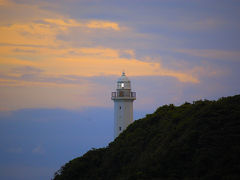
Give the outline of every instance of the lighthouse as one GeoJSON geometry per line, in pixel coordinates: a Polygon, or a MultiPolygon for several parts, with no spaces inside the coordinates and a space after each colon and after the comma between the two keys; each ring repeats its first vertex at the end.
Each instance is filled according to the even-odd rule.
{"type": "Polygon", "coordinates": [[[127,76],[126,76],[124,72],[123,72],[121,77],[118,79],[117,83],[117,87],[116,92],[112,92],[112,94],[111,98],[114,102],[114,138],[115,138],[123,131],[128,127],[128,125],[132,123],[133,121],[133,101],[136,100],[136,92],[132,92],[131,89],[131,83],[127,76]]]}

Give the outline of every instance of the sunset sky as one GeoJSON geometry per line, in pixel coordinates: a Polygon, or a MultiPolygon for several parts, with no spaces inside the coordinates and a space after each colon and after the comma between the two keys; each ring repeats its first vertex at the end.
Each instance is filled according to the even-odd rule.
{"type": "Polygon", "coordinates": [[[116,87],[116,81],[124,70],[131,80],[133,91],[137,91],[137,99],[134,103],[134,119],[144,117],[146,113],[152,113],[158,107],[165,104],[172,104],[179,105],[183,103],[201,99],[215,100],[223,96],[232,96],[240,93],[240,1],[234,0],[129,0],[26,0],[0,0],[0,160],[0,179],[5,180],[26,179],[50,179],[55,171],[62,165],[71,159],[81,155],[93,147],[103,147],[113,140],[113,103],[110,97],[111,93],[116,87]]]}

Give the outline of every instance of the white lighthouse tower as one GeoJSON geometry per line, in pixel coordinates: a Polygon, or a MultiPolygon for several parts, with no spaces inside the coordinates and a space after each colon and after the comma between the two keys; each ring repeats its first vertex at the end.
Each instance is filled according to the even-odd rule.
{"type": "Polygon", "coordinates": [[[114,102],[114,138],[116,138],[121,132],[127,128],[127,126],[133,122],[133,102],[136,98],[136,92],[131,92],[131,83],[129,79],[127,77],[124,72],[123,72],[121,77],[118,79],[117,83],[117,87],[116,92],[112,92],[112,98],[111,98],[114,102]]]}

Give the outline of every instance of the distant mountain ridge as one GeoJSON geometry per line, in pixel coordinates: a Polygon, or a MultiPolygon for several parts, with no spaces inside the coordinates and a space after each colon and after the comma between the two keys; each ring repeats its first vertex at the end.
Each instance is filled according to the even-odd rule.
{"type": "Polygon", "coordinates": [[[145,118],[139,119],[132,124],[112,142],[106,148],[92,149],[82,156],[72,160],[65,164],[55,175],[54,180],[119,180],[149,180],[153,179],[166,180],[176,180],[180,179],[189,180],[212,180],[216,179],[221,180],[240,180],[240,95],[235,95],[237,96],[222,98],[216,101],[201,100],[193,102],[193,104],[187,103],[177,107],[171,104],[160,107],[152,114],[148,114],[145,118]]]}

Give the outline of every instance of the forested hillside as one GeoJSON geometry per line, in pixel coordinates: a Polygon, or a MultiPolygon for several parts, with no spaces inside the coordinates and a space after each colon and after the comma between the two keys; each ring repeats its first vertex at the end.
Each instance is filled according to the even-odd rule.
{"type": "Polygon", "coordinates": [[[215,179],[222,180],[240,180],[240,94],[232,97],[222,98],[217,101],[210,101],[206,100],[193,102],[193,104],[186,103],[178,107],[171,105],[167,105],[160,107],[152,114],[148,114],[145,118],[137,120],[132,124],[117,138],[105,148],[91,150],[81,157],[72,160],[63,166],[55,175],[54,180],[75,180],[79,179],[98,180],[139,180],[144,179],[148,180],[155,179],[171,180],[178,179],[195,180],[202,179],[211,180],[215,179]]]}

